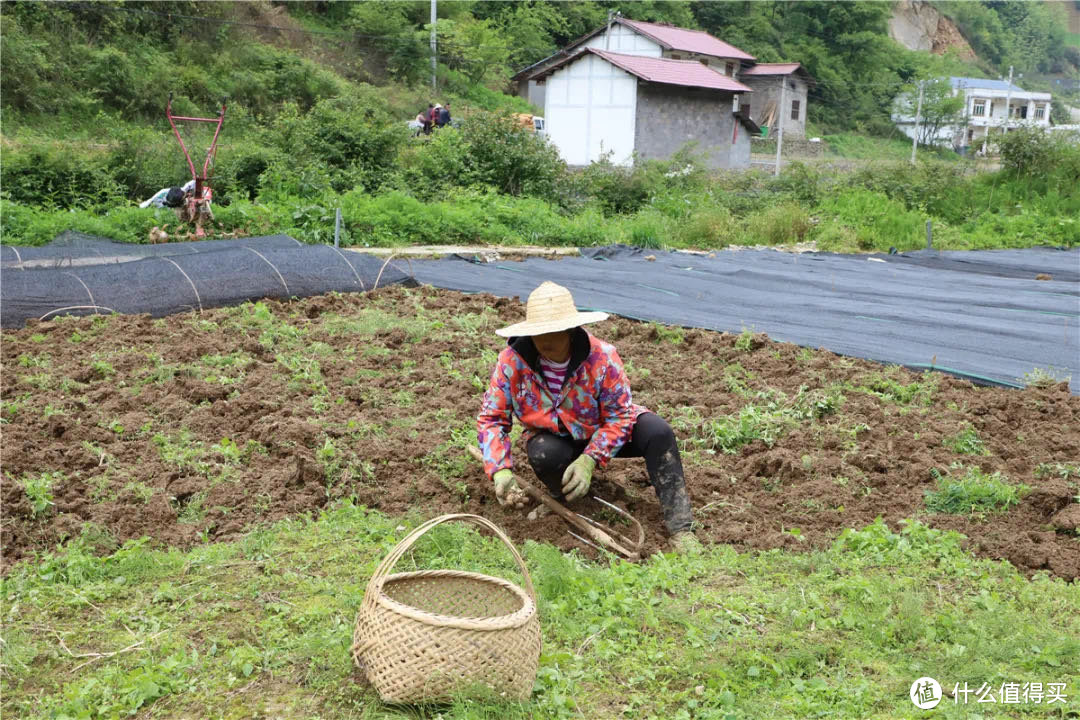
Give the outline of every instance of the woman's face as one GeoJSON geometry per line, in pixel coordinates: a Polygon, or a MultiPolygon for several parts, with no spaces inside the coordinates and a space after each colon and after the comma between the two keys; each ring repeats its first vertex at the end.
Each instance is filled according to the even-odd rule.
{"type": "Polygon", "coordinates": [[[533,336],[533,342],[538,352],[549,361],[560,363],[567,361],[570,356],[570,334],[567,330],[533,336]]]}

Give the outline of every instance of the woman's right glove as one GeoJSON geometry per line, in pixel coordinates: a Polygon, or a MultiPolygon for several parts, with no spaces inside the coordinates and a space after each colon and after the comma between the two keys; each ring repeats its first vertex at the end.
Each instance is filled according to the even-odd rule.
{"type": "Polygon", "coordinates": [[[500,505],[507,505],[519,509],[525,507],[527,500],[525,492],[519,487],[513,474],[510,469],[504,469],[496,472],[493,476],[496,496],[500,505]]]}

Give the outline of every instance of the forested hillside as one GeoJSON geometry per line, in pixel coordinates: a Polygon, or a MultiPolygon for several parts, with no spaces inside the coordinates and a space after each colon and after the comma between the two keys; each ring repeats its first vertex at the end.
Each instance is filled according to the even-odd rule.
{"type": "Polygon", "coordinates": [[[1075,155],[1035,142],[1054,159],[1033,165],[1027,155],[1011,155],[1009,176],[975,175],[952,159],[843,174],[798,166],[777,180],[758,174],[711,178],[693,164],[693,147],[668,163],[642,163],[630,170],[601,163],[584,172],[569,172],[551,147],[514,125],[505,114],[530,110],[523,99],[506,94],[508,76],[604,22],[612,9],[629,17],[704,29],[766,61],[798,60],[817,78],[808,113],[813,133],[888,136],[891,98],[916,79],[945,73],[996,74],[1003,64],[1073,67],[1050,3],[942,3],[984,57],[974,63],[903,49],[888,37],[889,4],[873,2],[444,2],[439,4],[437,90],[430,88],[429,2],[118,2],[0,3],[3,127],[0,193],[4,242],[44,242],[69,227],[142,242],[151,226],[170,222],[170,213],[134,207],[159,189],[191,177],[163,113],[170,92],[178,114],[213,116],[226,96],[228,107],[215,173],[216,233],[288,232],[310,243],[328,239],[335,207],[345,215],[346,244],[472,241],[589,244],[608,242],[709,247],[730,242],[771,243],[814,240],[831,249],[884,249],[920,243],[926,216],[939,220],[942,242],[958,247],[1076,242],[1075,155]],[[404,123],[429,103],[450,100],[462,127],[430,138],[412,138],[404,123]]]}

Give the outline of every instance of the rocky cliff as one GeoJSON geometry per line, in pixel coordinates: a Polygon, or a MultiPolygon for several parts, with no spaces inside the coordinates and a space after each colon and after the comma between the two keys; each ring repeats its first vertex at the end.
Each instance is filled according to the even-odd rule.
{"type": "Polygon", "coordinates": [[[964,59],[973,59],[975,54],[954,23],[929,4],[920,0],[902,0],[894,5],[893,14],[889,23],[889,31],[892,38],[909,49],[929,51],[939,55],[951,49],[964,59]]]}

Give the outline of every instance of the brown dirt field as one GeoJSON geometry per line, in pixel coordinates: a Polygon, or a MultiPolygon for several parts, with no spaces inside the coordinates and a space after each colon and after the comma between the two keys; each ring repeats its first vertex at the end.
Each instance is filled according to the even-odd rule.
{"type": "MultiPolygon", "coordinates": [[[[487,479],[463,451],[500,340],[492,331],[524,316],[520,302],[426,288],[386,288],[367,295],[326,296],[288,303],[270,302],[155,320],[145,315],[58,319],[2,334],[2,519],[3,569],[78,535],[104,553],[142,535],[179,547],[237,537],[249,529],[290,515],[313,512],[346,495],[386,513],[467,511],[484,515],[508,530],[515,540],[536,539],[567,548],[580,547],[554,515],[530,522],[496,504],[487,479]],[[53,472],[52,504],[35,514],[24,482],[53,472]]],[[[1080,537],[1076,532],[1080,472],[1080,400],[1064,385],[1021,391],[979,388],[945,375],[913,373],[753,336],[750,348],[739,349],[736,335],[695,330],[677,331],[615,317],[590,329],[617,346],[633,383],[636,400],[673,422],[683,446],[688,485],[704,540],[754,550],[783,547],[798,550],[827,546],[845,527],[862,527],[881,515],[893,528],[908,517],[965,534],[977,556],[1007,559],[1028,575],[1041,570],[1071,580],[1080,575],[1080,537]],[[836,413],[794,424],[770,447],[758,439],[731,454],[711,453],[693,442],[704,421],[738,411],[762,391],[793,397],[801,387],[844,396],[836,413]],[[931,468],[946,472],[957,461],[1032,487],[1018,505],[1003,513],[944,515],[927,512],[923,495],[936,487],[931,468]],[[870,392],[888,381],[924,386],[926,403],[895,401],[870,392]],[[961,455],[944,444],[970,426],[984,444],[985,455],[961,455]],[[1042,463],[1074,463],[1070,472],[1035,472],[1042,463]]],[[[594,482],[597,493],[629,509],[646,527],[649,552],[665,547],[660,513],[641,460],[615,460],[594,482]]],[[[515,449],[522,478],[536,482],[519,447],[515,449]]],[[[582,512],[602,516],[597,505],[585,500],[582,512]]]]}

